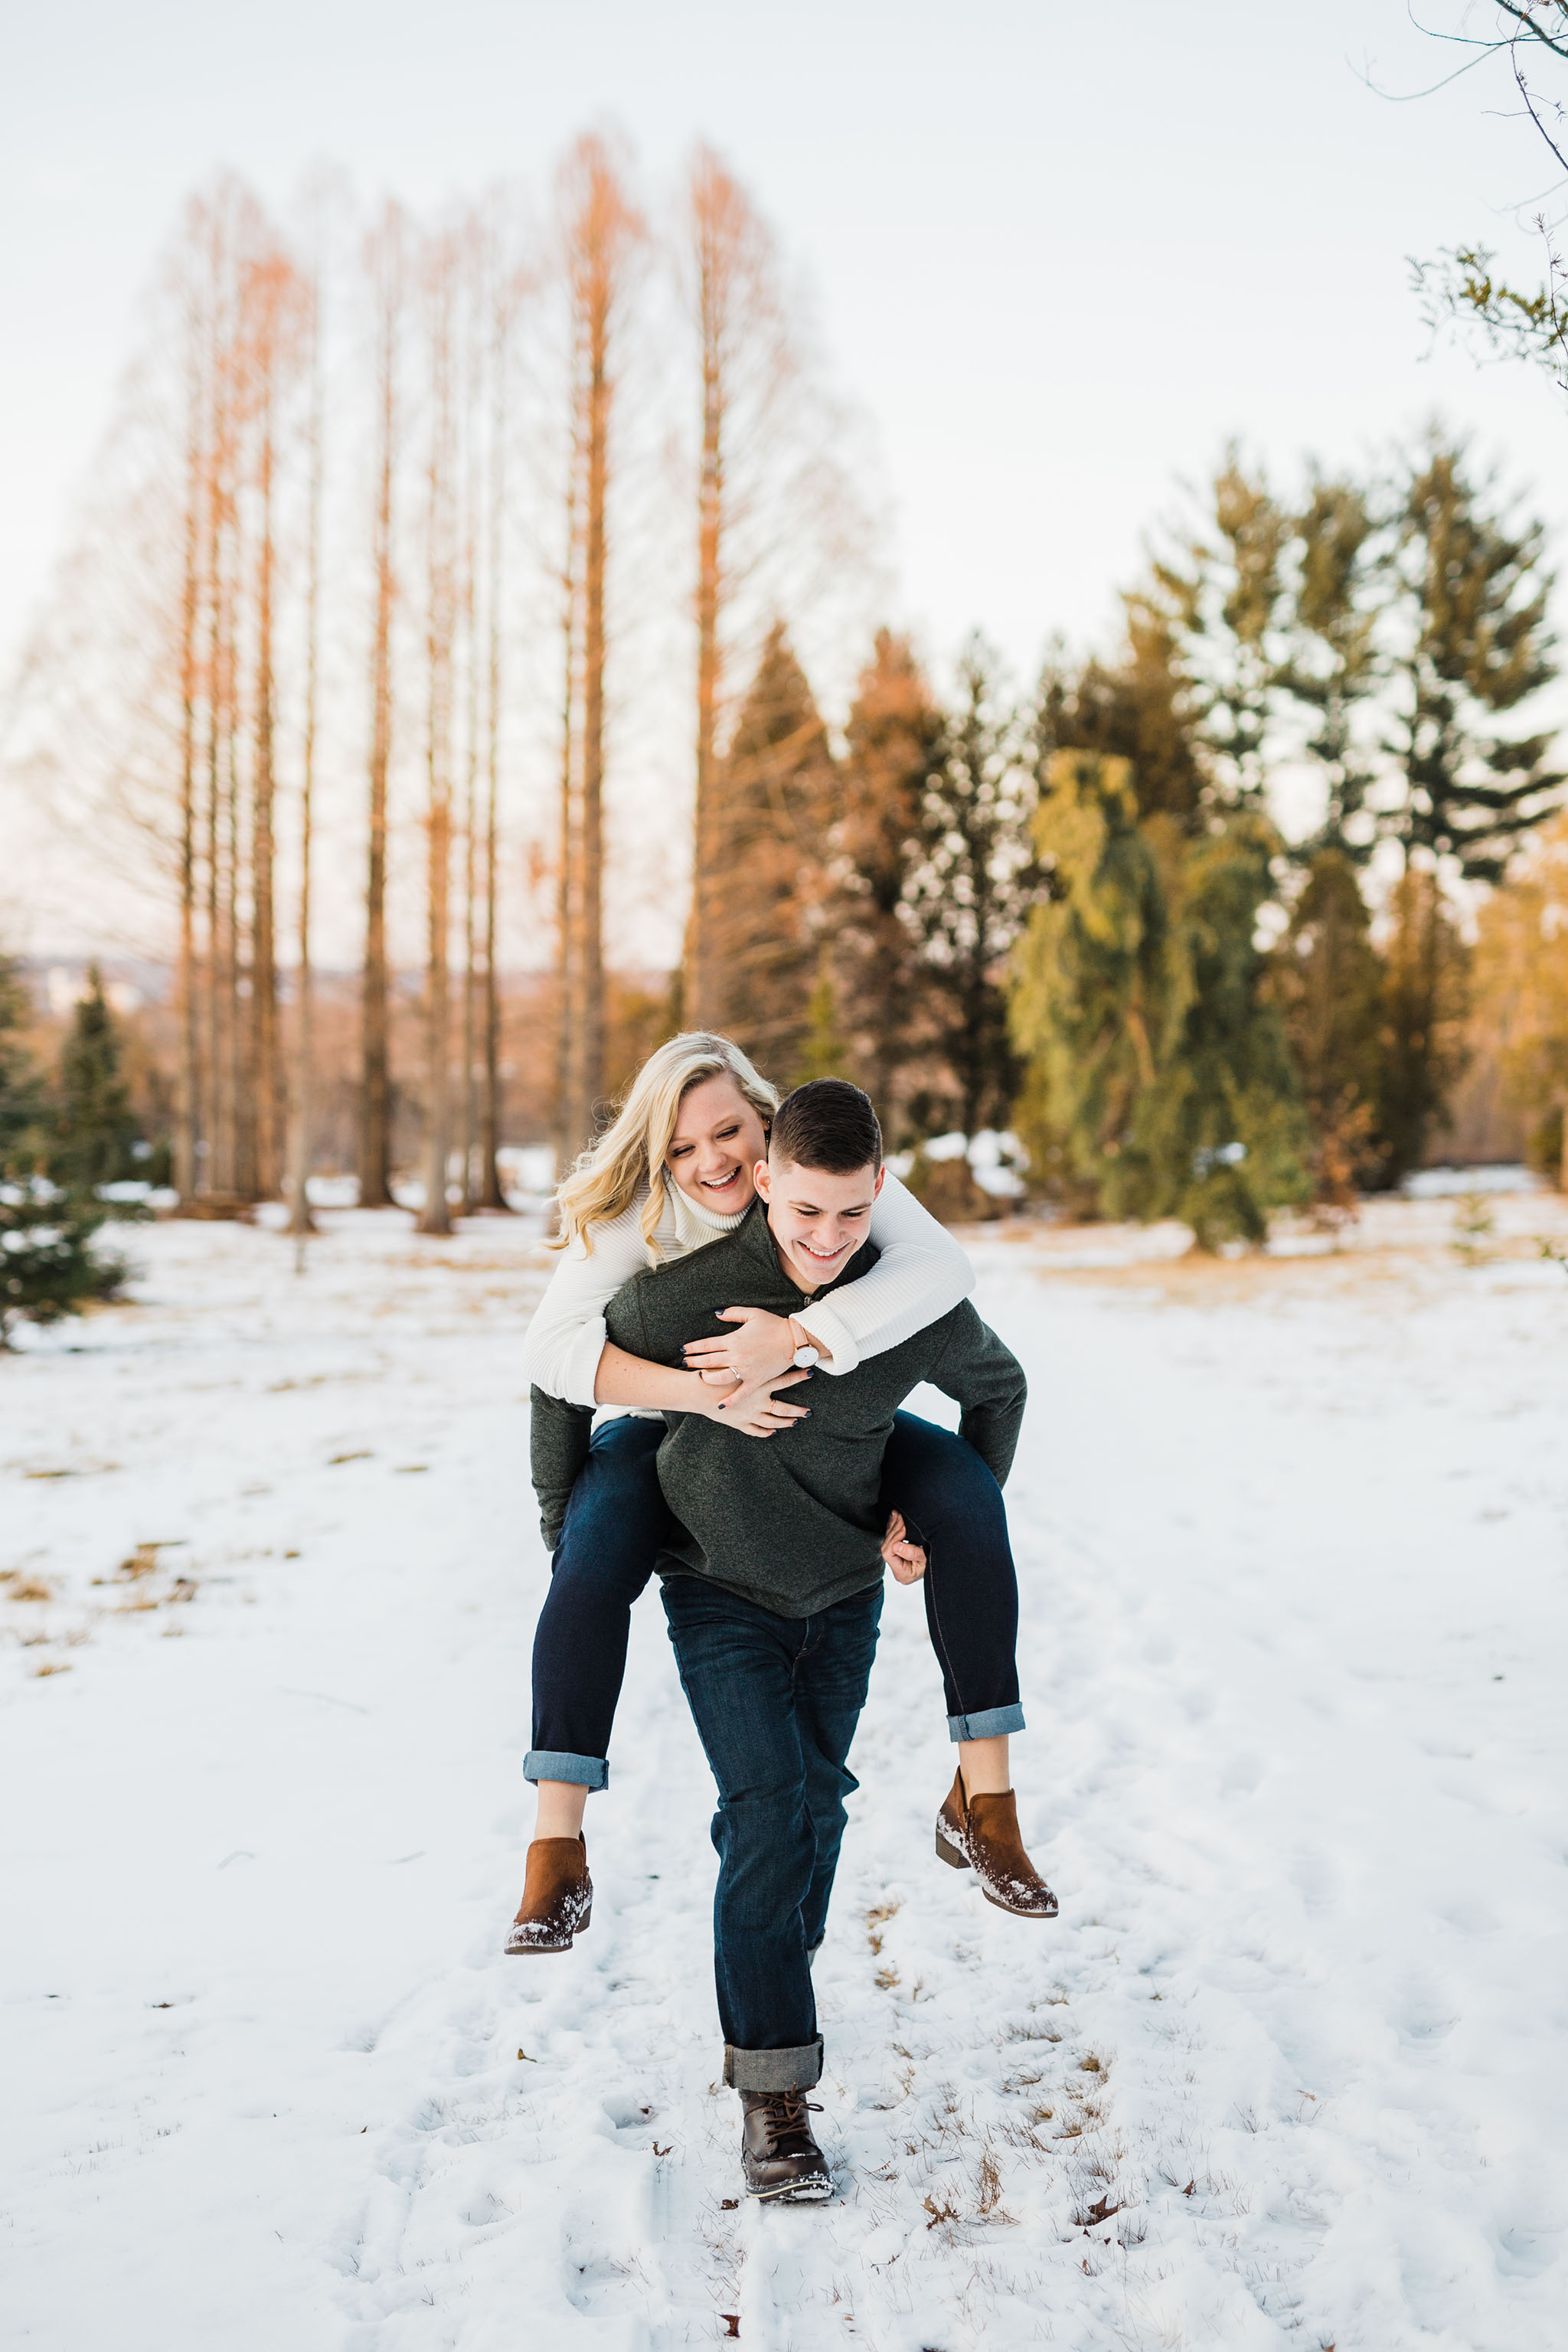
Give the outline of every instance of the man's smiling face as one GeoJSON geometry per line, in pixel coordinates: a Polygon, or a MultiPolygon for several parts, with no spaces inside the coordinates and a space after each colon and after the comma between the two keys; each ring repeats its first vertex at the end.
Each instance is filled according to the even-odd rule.
{"type": "Polygon", "coordinates": [[[757,1163],[754,1171],[755,1187],[766,1203],[769,1227],[789,1274],[808,1294],[834,1281],[868,1237],[872,1204],[883,1184],[885,1170],[869,1164],[846,1174],[777,1162],[771,1157],[757,1163]]]}

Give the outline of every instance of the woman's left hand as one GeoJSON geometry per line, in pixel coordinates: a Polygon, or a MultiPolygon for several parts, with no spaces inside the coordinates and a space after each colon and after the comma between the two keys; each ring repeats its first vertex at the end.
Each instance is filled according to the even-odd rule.
{"type": "Polygon", "coordinates": [[[687,1369],[708,1374],[714,1371],[729,1371],[737,1389],[750,1389],[792,1367],[796,1343],[788,1319],[757,1307],[741,1307],[720,1310],[720,1318],[738,1326],[732,1332],[685,1344],[684,1357],[687,1369]]]}
{"type": "Polygon", "coordinates": [[[891,1510],[880,1549],[884,1562],[898,1581],[908,1585],[918,1581],[925,1575],[927,1563],[924,1548],[910,1540],[903,1516],[896,1510],[891,1510]]]}

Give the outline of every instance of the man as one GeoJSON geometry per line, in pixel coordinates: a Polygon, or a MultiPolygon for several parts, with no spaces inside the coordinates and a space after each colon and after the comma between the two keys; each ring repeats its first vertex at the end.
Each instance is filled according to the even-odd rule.
{"type": "MultiPolygon", "coordinates": [[[[1018,1363],[965,1301],[944,1318],[834,1381],[810,1383],[811,1413],[765,1443],[746,1440],[700,1416],[671,1413],[658,1458],[660,1482],[676,1522],[659,1561],[663,1600],[681,1680],[718,1786],[715,1980],[725,2045],[724,2078],[742,2097],[742,2167],[750,2194],[802,2200],[831,2194],[829,2171],[811,2133],[805,2097],[823,2067],[809,1962],[823,1935],[853,1779],[846,1762],[864,1700],[881,1611],[884,1532],[878,1511],[883,1454],[899,1404],[923,1380],[961,1402],[961,1433],[1001,1483],[1012,1464],[1026,1389],[1018,1363]]],[[[865,1269],[869,1209],[882,1181],[880,1132],[869,1098],[843,1080],[822,1079],[797,1089],[781,1107],[755,1180],[759,1198],[739,1228],[680,1262],[627,1283],[605,1311],[608,1338],[637,1356],[679,1365],[685,1343],[721,1329],[717,1311],[740,1300],[785,1314],[865,1269]]],[[[1054,1916],[1057,1903],[1023,1851],[1013,1791],[967,1799],[961,1772],[937,1822],[938,1852],[960,1867],[974,1864],[989,1897],[1026,1916],[1054,1916]]],[[[535,1393],[535,1477],[549,1518],[574,1456],[568,1431],[558,1441],[535,1393]]]]}

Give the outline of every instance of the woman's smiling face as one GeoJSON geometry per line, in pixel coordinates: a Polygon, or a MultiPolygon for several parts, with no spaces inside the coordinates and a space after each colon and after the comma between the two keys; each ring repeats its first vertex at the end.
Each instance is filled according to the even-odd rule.
{"type": "Polygon", "coordinates": [[[767,1137],[761,1119],[731,1076],[723,1072],[692,1086],[682,1098],[667,1157],[667,1171],[691,1200],[723,1214],[738,1213],[748,1207],[754,1196],[753,1168],[767,1151],[767,1137]]]}

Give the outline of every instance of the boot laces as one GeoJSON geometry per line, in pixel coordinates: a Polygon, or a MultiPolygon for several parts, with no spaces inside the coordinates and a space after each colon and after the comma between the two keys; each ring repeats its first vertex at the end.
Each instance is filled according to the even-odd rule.
{"type": "Polygon", "coordinates": [[[770,2095],[764,2114],[764,2128],[767,2137],[769,2157],[775,2156],[780,2152],[779,2142],[796,2134],[810,2135],[807,2113],[822,2112],[819,2103],[811,2102],[797,2092],[787,2091],[770,2095]]]}

